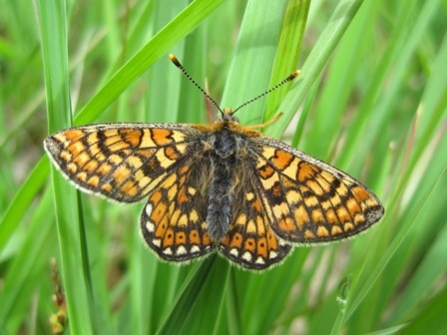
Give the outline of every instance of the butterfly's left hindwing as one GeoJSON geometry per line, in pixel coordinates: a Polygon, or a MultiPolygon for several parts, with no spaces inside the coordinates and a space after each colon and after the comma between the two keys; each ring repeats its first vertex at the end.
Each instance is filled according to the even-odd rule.
{"type": "Polygon", "coordinates": [[[198,132],[187,125],[165,124],[100,124],[73,128],[54,134],[43,141],[46,150],[59,170],[72,182],[78,187],[90,193],[98,194],[122,202],[133,202],[142,199],[161,183],[180,161],[188,159],[191,151],[191,143],[197,142],[198,132]]]}
{"type": "Polygon", "coordinates": [[[214,247],[213,242],[208,234],[208,227],[205,221],[208,207],[208,196],[210,180],[210,161],[203,153],[203,148],[200,143],[196,143],[195,152],[189,159],[183,161],[151,194],[141,216],[141,231],[150,248],[161,258],[165,260],[179,262],[188,261],[212,252],[214,247]]]}

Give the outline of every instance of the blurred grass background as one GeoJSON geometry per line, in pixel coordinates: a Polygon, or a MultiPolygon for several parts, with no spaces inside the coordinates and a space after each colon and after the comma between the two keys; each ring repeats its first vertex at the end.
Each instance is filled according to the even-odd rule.
{"type": "Polygon", "coordinates": [[[445,309],[447,305],[447,177],[447,120],[447,1],[418,1],[300,0],[261,1],[104,1],[95,3],[36,0],[32,3],[20,1],[3,1],[0,16],[0,153],[0,334],[44,334],[59,326],[68,334],[191,334],[266,334],[446,334],[445,309]],[[208,123],[207,108],[203,97],[168,60],[167,53],[173,51],[197,81],[208,86],[213,98],[234,108],[278,82],[299,67],[303,74],[293,83],[238,112],[242,124],[259,124],[281,111],[285,114],[265,132],[291,143],[301,149],[333,164],[363,181],[383,200],[387,215],[372,230],[350,241],[313,248],[296,248],[281,266],[260,274],[243,271],[215,256],[181,267],[159,262],[145,247],[138,231],[139,215],[144,203],[122,206],[79,193],[56,172],[50,176],[50,164],[43,151],[42,142],[49,132],[80,124],[121,121],[208,123]],[[60,291],[66,303],[53,304],[52,297],[60,291]]]}

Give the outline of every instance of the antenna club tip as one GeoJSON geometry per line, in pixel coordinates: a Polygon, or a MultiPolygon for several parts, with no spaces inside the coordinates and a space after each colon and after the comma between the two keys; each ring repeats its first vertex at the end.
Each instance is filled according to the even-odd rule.
{"type": "Polygon", "coordinates": [[[288,79],[291,80],[295,79],[295,78],[301,74],[301,70],[297,70],[295,71],[290,75],[288,79]]]}
{"type": "Polygon", "coordinates": [[[176,58],[174,54],[171,53],[168,55],[170,59],[177,67],[181,67],[181,65],[177,58],[176,58]]]}

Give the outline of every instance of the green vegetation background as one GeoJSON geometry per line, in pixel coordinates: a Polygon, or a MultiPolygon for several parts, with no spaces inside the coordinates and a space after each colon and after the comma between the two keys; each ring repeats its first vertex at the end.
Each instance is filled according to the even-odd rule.
{"type": "Polygon", "coordinates": [[[46,334],[60,325],[66,334],[211,334],[369,334],[446,334],[445,309],[447,305],[447,179],[445,173],[447,162],[447,5],[446,1],[281,0],[277,1],[198,0],[73,2],[36,0],[32,2],[2,0],[0,16],[0,153],[0,334],[46,334]],[[265,131],[270,135],[290,142],[295,146],[350,173],[368,185],[383,200],[387,214],[372,230],[350,241],[313,248],[297,248],[282,265],[262,274],[242,271],[216,256],[180,267],[160,262],[146,249],[138,231],[139,213],[144,205],[122,206],[78,192],[51,167],[41,144],[48,133],[75,125],[112,121],[169,122],[209,122],[204,98],[167,59],[167,52],[174,52],[195,79],[203,84],[206,77],[210,93],[225,106],[235,107],[280,81],[299,66],[303,73],[295,82],[245,108],[238,114],[243,124],[258,124],[281,112],[285,115],[265,131]],[[52,296],[60,291],[66,303],[53,304],[52,296]]]}

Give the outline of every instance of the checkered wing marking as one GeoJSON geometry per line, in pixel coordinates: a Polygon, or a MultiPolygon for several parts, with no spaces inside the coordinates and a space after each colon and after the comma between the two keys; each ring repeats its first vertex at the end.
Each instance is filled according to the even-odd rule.
{"type": "Polygon", "coordinates": [[[258,144],[258,150],[252,151],[256,158],[256,172],[262,193],[263,201],[268,204],[265,208],[271,221],[271,227],[275,233],[286,241],[305,244],[309,244],[333,241],[353,236],[368,228],[382,217],[384,209],[378,198],[362,184],[345,173],[294,148],[281,142],[265,137],[257,138],[258,144]]]}
{"type": "Polygon", "coordinates": [[[102,124],[78,127],[59,132],[47,138],[44,142],[44,147],[54,163],[65,176],[78,187],[87,192],[97,194],[122,202],[132,202],[137,201],[144,197],[160,184],[181,159],[188,155],[188,148],[189,142],[195,141],[196,130],[185,125],[165,124],[126,124],[102,124]]]}
{"type": "Polygon", "coordinates": [[[187,261],[204,255],[212,251],[214,246],[208,234],[205,221],[208,205],[207,201],[208,195],[209,179],[210,161],[200,154],[200,149],[197,149],[197,155],[183,163],[160,184],[158,188],[151,193],[141,216],[141,231],[148,245],[161,259],[178,262],[187,261]]]}
{"type": "MultiPolygon", "coordinates": [[[[234,263],[240,266],[253,270],[260,270],[265,269],[283,260],[293,247],[277,237],[270,227],[272,222],[266,213],[265,206],[262,201],[251,180],[248,180],[238,175],[235,179],[243,181],[239,186],[234,193],[235,198],[234,201],[233,215],[234,219],[230,227],[229,231],[220,243],[218,247],[219,252],[225,256],[234,263]]],[[[243,166],[237,171],[241,175],[243,170],[243,166]]]]}

